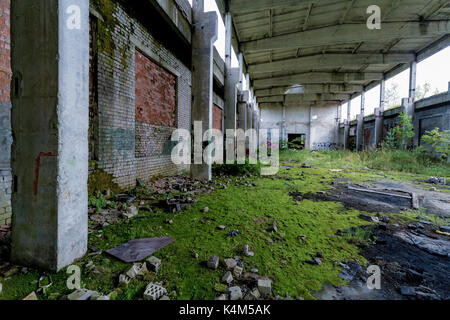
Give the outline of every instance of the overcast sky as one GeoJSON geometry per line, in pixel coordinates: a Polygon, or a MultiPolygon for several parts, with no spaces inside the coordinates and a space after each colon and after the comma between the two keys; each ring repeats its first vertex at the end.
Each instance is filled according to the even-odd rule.
{"type": "MultiPolygon", "coordinates": [[[[450,47],[447,48],[419,63],[417,69],[417,87],[426,83],[430,83],[432,88],[431,93],[433,93],[436,89],[440,92],[447,92],[450,79],[450,47]]],[[[217,12],[219,20],[218,31],[218,40],[214,43],[223,60],[225,56],[225,26],[218,9],[215,0],[205,0],[205,11],[213,11],[217,12]]],[[[407,97],[409,89],[409,69],[386,81],[386,87],[388,88],[394,83],[398,84],[398,89],[400,98],[407,97]]],[[[365,115],[373,113],[374,108],[379,106],[380,90],[378,86],[366,93],[366,101],[365,105],[366,109],[365,115]]],[[[355,118],[360,109],[360,97],[356,97],[352,102],[352,118],[355,118]]],[[[232,63],[232,67],[238,67],[238,61],[236,55],[233,50],[232,63]]],[[[347,110],[346,105],[342,107],[343,114],[346,118],[347,110]]],[[[244,80],[244,88],[248,87],[244,80]]],[[[192,0],[188,1],[192,4],[192,0]]]]}

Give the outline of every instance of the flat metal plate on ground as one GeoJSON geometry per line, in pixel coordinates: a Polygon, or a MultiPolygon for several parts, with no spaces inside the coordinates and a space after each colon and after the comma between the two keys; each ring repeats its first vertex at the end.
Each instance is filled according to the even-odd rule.
{"type": "Polygon", "coordinates": [[[155,252],[165,247],[175,241],[175,240],[169,237],[163,237],[159,238],[146,238],[133,240],[127,243],[117,247],[108,250],[105,252],[126,263],[138,262],[143,260],[151,255],[155,252]]]}

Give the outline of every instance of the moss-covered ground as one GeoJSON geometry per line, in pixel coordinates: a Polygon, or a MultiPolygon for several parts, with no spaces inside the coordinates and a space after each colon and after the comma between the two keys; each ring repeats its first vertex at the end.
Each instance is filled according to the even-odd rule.
{"type": "MultiPolygon", "coordinates": [[[[429,175],[449,176],[449,167],[441,164],[431,165],[420,174],[407,170],[398,170],[396,163],[391,168],[379,168],[375,159],[365,161],[361,155],[344,152],[325,152],[289,151],[281,154],[281,164],[299,167],[303,162],[312,165],[311,169],[281,167],[277,176],[248,178],[255,186],[241,186],[231,182],[226,189],[219,189],[212,193],[198,196],[196,204],[185,212],[169,214],[155,207],[153,212],[142,212],[133,219],[103,228],[101,232],[92,232],[89,237],[89,246],[103,251],[137,238],[168,236],[175,238],[175,242],[154,254],[163,261],[161,270],[158,275],[150,273],[132,280],[128,288],[118,289],[118,276],[131,267],[106,254],[87,256],[76,263],[82,269],[82,287],[108,294],[115,290],[117,299],[141,299],[145,287],[150,281],[162,282],[170,294],[170,299],[214,299],[223,288],[220,281],[225,269],[214,271],[206,268],[206,262],[210,256],[216,255],[223,259],[242,255],[244,245],[248,243],[255,253],[255,257],[243,258],[246,272],[257,267],[259,273],[273,279],[273,295],[313,299],[312,293],[321,289],[324,284],[346,285],[338,276],[341,270],[340,262],[356,261],[362,264],[366,263],[357,245],[368,241],[368,235],[361,227],[370,224],[359,218],[361,211],[345,209],[341,203],[304,201],[299,204],[290,196],[290,192],[313,193],[329,190],[336,178],[344,178],[357,182],[386,178],[410,181],[425,180],[429,175]],[[319,251],[324,256],[322,265],[314,266],[303,262],[319,251]],[[335,235],[338,230],[355,230],[352,234],[343,237],[335,235]],[[91,273],[85,266],[91,260],[99,272],[91,273]],[[273,221],[277,221],[278,233],[267,231],[273,221]],[[239,230],[239,237],[227,237],[228,230],[239,230]],[[217,231],[218,225],[226,225],[226,230],[217,231]],[[343,169],[338,174],[330,169],[343,169]],[[210,208],[207,213],[203,212],[204,207],[210,208]],[[174,220],[168,225],[167,220],[174,220]]],[[[4,285],[0,299],[21,299],[36,289],[36,281],[41,274],[37,271],[19,272],[0,282],[4,285]]],[[[65,269],[56,274],[52,274],[53,285],[39,299],[58,299],[72,291],[67,289],[66,282],[69,276],[65,269]]],[[[419,219],[418,215],[407,213],[397,215],[397,219],[419,219]]]]}

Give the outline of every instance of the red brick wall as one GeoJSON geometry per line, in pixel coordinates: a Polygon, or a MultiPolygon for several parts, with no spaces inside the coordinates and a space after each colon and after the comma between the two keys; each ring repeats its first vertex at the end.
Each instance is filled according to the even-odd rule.
{"type": "Polygon", "coordinates": [[[10,0],[0,0],[0,102],[8,102],[10,99],[10,83],[11,79],[10,58],[10,0]]]}
{"type": "Polygon", "coordinates": [[[136,120],[155,126],[172,127],[176,127],[176,77],[168,71],[154,63],[148,58],[138,51],[135,51],[135,92],[136,120]]]}
{"type": "Polygon", "coordinates": [[[213,105],[213,129],[216,129],[222,131],[222,109],[216,105],[213,105]]]}

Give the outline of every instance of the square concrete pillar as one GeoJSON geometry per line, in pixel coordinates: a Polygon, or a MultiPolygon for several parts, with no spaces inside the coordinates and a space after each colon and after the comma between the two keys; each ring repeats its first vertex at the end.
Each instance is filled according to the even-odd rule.
{"type": "Polygon", "coordinates": [[[373,137],[372,142],[371,148],[378,148],[380,145],[382,141],[383,135],[383,131],[384,111],[380,109],[382,108],[375,108],[374,112],[375,116],[374,139],[373,137]]]}
{"type": "Polygon", "coordinates": [[[16,264],[57,271],[82,257],[87,251],[88,216],[87,212],[88,196],[87,184],[88,174],[89,80],[89,0],[21,0],[11,2],[11,35],[13,83],[12,90],[12,127],[13,135],[12,158],[13,182],[12,261],[16,264]]]}
{"type": "Polygon", "coordinates": [[[347,119],[345,120],[344,121],[344,150],[347,150],[349,147],[349,142],[348,144],[350,128],[350,123],[348,119],[347,119]]]}
{"type": "Polygon", "coordinates": [[[356,141],[357,151],[361,151],[364,150],[364,116],[363,114],[359,114],[358,116],[357,114],[357,124],[356,141]]]}
{"type": "MultiPolygon", "coordinates": [[[[196,122],[201,122],[202,126],[202,135],[212,128],[213,85],[213,45],[217,38],[218,26],[217,14],[214,12],[204,12],[204,5],[203,0],[194,0],[193,5],[194,31],[192,41],[192,48],[193,52],[192,59],[193,68],[192,77],[192,86],[193,98],[191,120],[192,118],[192,128],[196,122]]],[[[191,169],[191,174],[193,178],[204,180],[211,180],[212,176],[212,170],[211,165],[205,163],[202,158],[201,164],[197,163],[192,164],[191,169]]],[[[194,146],[194,152],[203,155],[203,146],[209,142],[205,142],[200,145],[194,146]]]]}

